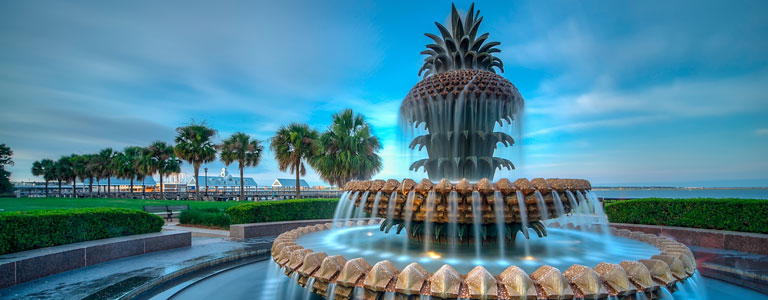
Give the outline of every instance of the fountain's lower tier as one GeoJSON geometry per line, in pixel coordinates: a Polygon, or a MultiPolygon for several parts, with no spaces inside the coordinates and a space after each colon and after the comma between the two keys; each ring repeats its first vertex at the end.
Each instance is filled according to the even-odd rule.
{"type": "Polygon", "coordinates": [[[685,281],[695,273],[696,264],[692,253],[685,245],[661,236],[623,230],[611,230],[612,235],[557,228],[557,224],[550,224],[551,239],[533,239],[530,246],[534,256],[503,256],[522,252],[511,248],[504,252],[495,252],[495,247],[483,248],[482,257],[464,245],[432,247],[427,253],[420,243],[376,230],[379,220],[351,222],[334,226],[330,223],[299,228],[282,234],[276,239],[272,248],[272,257],[285,273],[307,290],[324,296],[328,299],[382,299],[386,295],[400,299],[427,296],[437,299],[467,298],[472,299],[658,299],[667,291],[675,291],[678,283],[685,281]]]}
{"type": "Polygon", "coordinates": [[[461,253],[443,253],[445,257],[435,253],[423,253],[421,249],[404,248],[404,254],[379,261],[384,256],[391,255],[386,238],[398,237],[373,230],[379,221],[360,221],[334,226],[330,223],[291,230],[278,236],[272,247],[272,257],[285,273],[306,289],[330,299],[381,299],[387,294],[399,299],[424,296],[440,299],[468,298],[473,299],[649,299],[660,298],[666,290],[675,291],[677,283],[685,281],[695,273],[696,264],[692,253],[685,245],[661,236],[623,230],[612,230],[614,241],[607,242],[604,234],[590,233],[575,230],[553,229],[563,245],[550,245],[556,249],[543,250],[542,257],[511,257],[506,260],[496,260],[484,256],[482,260],[474,260],[461,253]],[[368,261],[377,261],[372,267],[368,261]],[[596,265],[591,268],[584,265],[596,265]]]}

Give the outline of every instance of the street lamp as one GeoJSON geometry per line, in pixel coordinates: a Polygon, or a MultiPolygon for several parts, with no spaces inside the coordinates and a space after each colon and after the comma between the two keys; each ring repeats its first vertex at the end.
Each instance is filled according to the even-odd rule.
{"type": "Polygon", "coordinates": [[[205,176],[205,196],[207,196],[208,190],[208,180],[207,176],[208,168],[206,167],[204,168],[205,176]]]}

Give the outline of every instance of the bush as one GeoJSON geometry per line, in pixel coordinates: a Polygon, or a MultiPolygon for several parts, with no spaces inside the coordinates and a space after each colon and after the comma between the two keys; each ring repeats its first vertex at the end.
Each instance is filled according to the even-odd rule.
{"type": "Polygon", "coordinates": [[[671,199],[649,198],[645,199],[626,200],[607,205],[605,210],[610,222],[640,224],[673,226],[758,233],[768,233],[768,200],[744,199],[714,199],[710,198],[690,199],[671,199]]]}
{"type": "Polygon", "coordinates": [[[0,254],[15,252],[92,240],[162,231],[161,230],[164,223],[162,218],[142,211],[118,208],[86,208],[76,209],[36,210],[0,213],[0,254]]]}
{"type": "Polygon", "coordinates": [[[230,222],[230,218],[225,209],[221,208],[204,208],[200,209],[192,209],[185,211],[183,211],[179,217],[179,222],[183,224],[192,224],[210,226],[228,229],[230,222]]]}
{"type": "Polygon", "coordinates": [[[285,221],[298,220],[323,219],[328,219],[332,218],[339,199],[292,199],[294,200],[271,201],[267,201],[244,204],[228,208],[226,212],[229,214],[232,224],[236,224],[285,221]]]}

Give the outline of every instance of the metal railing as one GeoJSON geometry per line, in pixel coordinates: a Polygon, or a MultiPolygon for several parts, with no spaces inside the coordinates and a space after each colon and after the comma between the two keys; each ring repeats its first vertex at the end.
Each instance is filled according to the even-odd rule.
{"type": "MultiPolygon", "coordinates": [[[[108,193],[102,191],[90,193],[88,190],[82,191],[78,188],[77,198],[106,198],[139,199],[174,200],[197,200],[198,194],[193,191],[179,192],[172,191],[161,193],[158,191],[146,192],[136,191],[132,193],[124,191],[115,191],[108,193]]],[[[244,200],[271,200],[294,199],[296,195],[296,191],[292,189],[271,189],[244,191],[244,200]]],[[[239,191],[210,191],[206,192],[202,190],[199,193],[199,199],[207,201],[226,201],[237,200],[240,196],[239,191]]],[[[341,196],[342,191],[333,189],[308,189],[306,190],[301,190],[300,198],[337,198],[341,196]]],[[[45,191],[16,191],[16,197],[45,197],[45,191]]],[[[59,193],[57,188],[50,188],[48,197],[58,197],[59,193]]],[[[63,189],[61,196],[71,198],[73,195],[71,188],[67,190],[63,189]]]]}

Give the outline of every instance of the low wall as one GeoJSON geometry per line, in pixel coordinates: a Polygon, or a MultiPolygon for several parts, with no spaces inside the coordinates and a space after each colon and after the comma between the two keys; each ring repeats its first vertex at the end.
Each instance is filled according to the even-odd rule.
{"type": "Polygon", "coordinates": [[[669,236],[679,242],[689,245],[754,253],[768,255],[768,234],[747,233],[739,232],[702,229],[665,226],[635,224],[615,223],[611,223],[610,226],[620,229],[627,229],[633,231],[639,231],[652,234],[669,236]]]}
{"type": "Polygon", "coordinates": [[[230,225],[230,237],[236,239],[243,239],[259,237],[276,236],[284,232],[301,227],[332,222],[334,220],[328,219],[319,219],[315,220],[287,221],[281,222],[277,222],[255,223],[230,225]]]}
{"type": "MultiPolygon", "coordinates": [[[[310,226],[318,224],[331,223],[333,219],[316,219],[314,220],[298,220],[294,221],[272,222],[241,224],[230,225],[230,238],[237,239],[243,239],[261,237],[276,236],[284,232],[304,226],[310,226]]],[[[372,220],[369,218],[353,218],[348,221],[367,221],[372,220]]],[[[374,220],[381,220],[377,218],[374,220]]]]}
{"type": "Polygon", "coordinates": [[[63,272],[104,262],[121,258],[164,250],[191,246],[191,232],[160,232],[89,241],[7,254],[0,256],[0,288],[6,288],[14,285],[63,272]]]}

